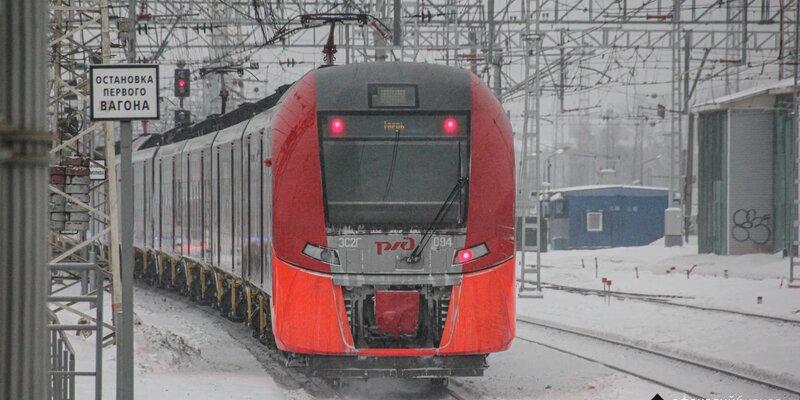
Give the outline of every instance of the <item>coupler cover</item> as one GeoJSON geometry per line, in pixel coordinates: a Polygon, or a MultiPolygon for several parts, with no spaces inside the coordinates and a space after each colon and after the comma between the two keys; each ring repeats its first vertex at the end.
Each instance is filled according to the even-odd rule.
{"type": "Polygon", "coordinates": [[[409,291],[392,290],[388,291],[375,291],[375,312],[377,327],[383,333],[393,337],[416,335],[419,319],[419,315],[420,295],[418,291],[409,291]]]}

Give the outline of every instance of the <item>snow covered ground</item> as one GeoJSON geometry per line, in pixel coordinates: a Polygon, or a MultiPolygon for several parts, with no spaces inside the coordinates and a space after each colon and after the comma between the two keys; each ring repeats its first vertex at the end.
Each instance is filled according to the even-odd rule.
{"type": "MultiPolygon", "coordinates": [[[[766,379],[800,389],[800,343],[797,339],[800,332],[800,323],[784,323],[735,314],[672,306],[636,300],[565,292],[545,289],[543,299],[519,299],[517,314],[585,330],[699,361],[754,377],[766,379]]],[[[696,254],[696,244],[666,249],[660,241],[649,246],[595,250],[552,251],[542,255],[542,280],[551,284],[603,290],[602,278],[611,279],[613,291],[653,294],[686,296],[669,301],[705,307],[710,307],[778,317],[800,321],[800,289],[787,289],[788,261],[777,255],[719,256],[696,254]],[[595,278],[595,257],[597,257],[598,272],[595,278]],[[688,279],[685,272],[694,266],[688,279]]]]}
{"type": "MultiPolygon", "coordinates": [[[[648,246],[589,250],[554,251],[542,253],[543,272],[542,280],[546,282],[602,290],[601,278],[612,279],[612,290],[616,291],[655,294],[666,294],[695,297],[689,300],[675,300],[697,305],[737,310],[747,312],[800,320],[800,291],[787,289],[788,260],[779,254],[754,254],[738,256],[721,256],[710,254],[697,254],[696,238],[692,237],[692,243],[683,247],[666,248],[660,240],[648,246]],[[598,266],[598,276],[595,278],[595,258],[598,266]],[[692,269],[689,279],[685,271],[692,269]],[[762,298],[761,304],[757,300],[758,296],[762,298]]],[[[536,258],[528,256],[529,264],[536,258]]]]}
{"type": "MultiPolygon", "coordinates": [[[[137,286],[135,293],[136,308],[135,333],[135,398],[152,400],[171,399],[281,399],[302,400],[320,397],[319,393],[310,392],[295,382],[286,381],[280,367],[266,357],[266,352],[243,325],[226,320],[208,308],[200,307],[173,293],[137,286]]],[[[598,399],[649,398],[658,393],[679,398],[679,394],[659,386],[575,357],[522,341],[515,341],[511,350],[490,356],[490,367],[483,378],[461,379],[454,383],[455,389],[471,398],[500,399],[552,399],[577,400],[589,398],[598,399]]],[[[409,398],[448,399],[450,395],[424,381],[384,379],[373,379],[366,381],[350,381],[340,392],[348,399],[405,399],[409,398]]],[[[94,336],[87,338],[70,334],[70,340],[83,358],[78,360],[78,370],[92,369],[94,336]]],[[[105,353],[104,398],[114,398],[115,348],[109,347],[105,353]]],[[[93,397],[93,384],[90,378],[79,378],[78,394],[80,399],[93,397]]],[[[62,322],[74,322],[63,313],[62,322]]]]}
{"type": "MultiPolygon", "coordinates": [[[[172,292],[137,286],[135,293],[136,398],[152,400],[169,399],[286,399],[299,400],[327,397],[290,378],[242,325],[228,321],[209,308],[198,306],[172,292]]],[[[590,295],[545,289],[543,299],[519,299],[518,315],[577,328],[626,341],[800,388],[800,324],[784,323],[740,315],[672,306],[637,300],[590,295]]],[[[800,290],[786,288],[787,261],[776,255],[756,255],[732,257],[697,255],[694,246],[665,249],[660,243],[637,248],[548,252],[543,254],[543,280],[548,283],[602,290],[601,277],[611,278],[613,291],[685,296],[673,301],[800,320],[800,290]],[[697,264],[688,280],[684,271],[697,264]],[[598,275],[595,279],[594,256],[598,259],[598,275]]],[[[452,386],[465,398],[504,399],[649,399],[658,392],[666,399],[681,399],[682,393],[581,358],[518,339],[509,351],[491,355],[485,377],[453,380],[452,386]]],[[[366,381],[351,381],[341,391],[347,399],[448,399],[450,394],[425,382],[409,380],[374,379],[366,381]]],[[[78,370],[92,370],[94,337],[86,338],[69,333],[70,339],[82,357],[78,359],[78,370]]],[[[115,348],[105,350],[104,398],[114,398],[115,348]]],[[[94,388],[90,378],[79,378],[78,398],[92,398],[94,388]]],[[[63,312],[59,315],[64,323],[75,323],[77,319],[63,312]]],[[[520,325],[519,335],[532,334],[520,325]]]]}
{"type": "MultiPolygon", "coordinates": [[[[301,400],[315,398],[302,388],[291,382],[276,381],[259,359],[264,357],[261,346],[243,325],[228,321],[209,308],[202,308],[171,292],[137,287],[135,291],[135,394],[137,399],[159,400],[164,399],[284,399],[301,400]]],[[[94,336],[87,338],[70,333],[70,339],[80,357],[77,361],[77,370],[93,369],[94,336]]],[[[115,348],[111,346],[105,350],[104,365],[103,398],[115,398],[115,348]]],[[[94,391],[92,378],[78,378],[78,399],[93,399],[94,391]]],[[[67,323],[69,317],[62,313],[62,322],[67,323]]]]}

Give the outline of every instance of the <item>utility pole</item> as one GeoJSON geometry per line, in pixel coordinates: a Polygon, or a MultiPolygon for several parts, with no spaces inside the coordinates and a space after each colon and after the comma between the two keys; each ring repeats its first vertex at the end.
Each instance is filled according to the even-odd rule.
{"type": "MultiPolygon", "coordinates": [[[[386,40],[377,30],[373,30],[374,51],[374,55],[375,61],[387,61],[387,47],[386,40]]],[[[385,17],[385,0],[376,0],[376,12],[378,12],[381,17],[385,17]]]]}
{"type": "Polygon", "coordinates": [[[537,237],[536,244],[536,288],[538,297],[542,297],[541,278],[541,253],[542,247],[547,245],[546,240],[543,240],[543,226],[542,222],[544,218],[543,201],[542,191],[541,154],[541,84],[540,63],[542,48],[542,39],[540,29],[541,0],[536,0],[536,14],[535,25],[536,45],[534,49],[535,54],[534,99],[535,115],[534,113],[536,138],[535,139],[535,178],[537,197],[537,228],[536,233],[537,237]]]}
{"type": "Polygon", "coordinates": [[[691,224],[692,207],[693,187],[694,178],[693,171],[694,135],[694,115],[689,108],[691,93],[689,87],[689,80],[690,59],[692,36],[692,31],[685,31],[683,82],[684,84],[684,98],[683,113],[687,114],[688,118],[687,143],[686,164],[684,182],[684,195],[682,199],[684,203],[684,242],[688,243],[691,224]]]}
{"type": "Polygon", "coordinates": [[[603,119],[605,120],[605,168],[608,170],[616,170],[616,165],[612,165],[611,159],[612,157],[612,145],[610,123],[613,113],[611,109],[608,109],[603,119]]]}
{"type": "Polygon", "coordinates": [[[220,87],[221,87],[219,95],[221,100],[221,115],[226,113],[226,107],[228,98],[230,94],[226,86],[225,81],[225,74],[221,72],[220,77],[220,87]]]}
{"type": "MultiPolygon", "coordinates": [[[[800,201],[798,201],[800,182],[800,4],[795,3],[795,25],[794,48],[794,75],[793,100],[794,122],[796,154],[795,155],[795,183],[794,198],[797,216],[800,216],[800,201]]],[[[800,270],[800,261],[798,253],[798,240],[800,240],[800,221],[795,216],[794,221],[793,237],[790,240],[789,252],[790,256],[789,287],[796,288],[800,288],[800,270]]]]}
{"type": "Polygon", "coordinates": [[[643,156],[642,152],[643,148],[642,143],[643,141],[641,125],[642,125],[642,120],[637,107],[637,113],[635,117],[634,128],[635,126],[635,136],[632,161],[631,174],[631,180],[633,184],[638,180],[640,186],[643,186],[641,175],[641,169],[640,167],[643,160],[643,156]]]}
{"type": "Polygon", "coordinates": [[[503,58],[502,51],[498,49],[494,51],[494,58],[492,61],[494,78],[493,76],[493,91],[498,98],[502,95],[502,68],[503,58]]]}
{"type": "Polygon", "coordinates": [[[547,242],[542,240],[543,236],[542,231],[543,210],[541,176],[541,128],[540,123],[541,117],[540,106],[541,84],[540,63],[542,47],[542,38],[540,30],[540,10],[541,0],[535,0],[531,6],[531,1],[526,0],[523,4],[524,9],[523,16],[526,20],[524,36],[525,50],[524,60],[525,64],[525,107],[523,127],[522,169],[519,182],[522,189],[522,196],[520,200],[521,228],[521,239],[520,276],[522,280],[519,290],[519,297],[541,298],[541,249],[547,242]],[[528,184],[528,162],[530,158],[528,153],[529,129],[532,121],[534,126],[535,136],[535,150],[534,163],[536,206],[536,257],[535,268],[528,268],[526,251],[527,233],[527,220],[529,208],[528,202],[531,195],[528,184]],[[536,272],[535,288],[526,287],[529,283],[526,279],[526,274],[536,272]],[[531,22],[533,22],[535,31],[531,32],[531,22]],[[534,60],[531,66],[531,56],[534,60]]]}
{"type": "MultiPolygon", "coordinates": [[[[494,0],[488,0],[487,3],[488,32],[488,47],[486,51],[486,61],[488,66],[494,67],[495,63],[494,55],[495,37],[495,6],[494,0]]],[[[500,93],[495,89],[495,96],[499,97],[500,93]]],[[[527,16],[523,14],[523,18],[527,18],[527,16]]]]}
{"type": "Polygon", "coordinates": [[[477,33],[472,30],[469,32],[470,54],[469,52],[470,69],[473,74],[478,74],[477,63],[477,33]]]}
{"type": "Polygon", "coordinates": [[[669,247],[678,245],[682,246],[684,241],[683,232],[684,220],[683,216],[684,210],[681,206],[685,200],[680,185],[683,170],[682,133],[682,110],[684,103],[681,93],[682,68],[681,55],[683,48],[681,44],[681,10],[682,4],[680,0],[673,0],[672,7],[672,17],[670,41],[672,57],[671,64],[670,120],[669,141],[669,179],[668,208],[665,212],[665,245],[669,247]],[[672,231],[674,225],[678,227],[677,231],[672,231]]]}
{"type": "Polygon", "coordinates": [[[46,39],[48,16],[48,2],[44,0],[30,0],[3,6],[3,20],[15,23],[0,23],[0,37],[9,38],[0,48],[0,209],[0,313],[0,399],[44,400],[47,395],[48,379],[46,305],[48,272],[47,268],[48,228],[48,151],[51,144],[47,126],[48,86],[46,39]]]}
{"type": "Polygon", "coordinates": [[[393,5],[393,46],[400,48],[402,45],[403,38],[402,27],[402,9],[401,0],[394,0],[393,5]]]}
{"type": "MultiPolygon", "coordinates": [[[[117,400],[133,400],[134,396],[133,365],[134,365],[133,348],[133,231],[134,220],[132,199],[133,195],[132,147],[132,121],[120,121],[120,184],[119,213],[120,263],[121,304],[114,304],[117,321],[116,337],[117,341],[117,359],[116,390],[117,400]]],[[[126,56],[128,64],[135,63],[136,43],[136,0],[128,0],[128,26],[126,56]]],[[[106,139],[106,148],[113,148],[113,140],[106,139]]],[[[112,164],[107,166],[110,170],[116,167],[112,164]]],[[[114,185],[115,181],[110,181],[108,185],[114,185]]]]}

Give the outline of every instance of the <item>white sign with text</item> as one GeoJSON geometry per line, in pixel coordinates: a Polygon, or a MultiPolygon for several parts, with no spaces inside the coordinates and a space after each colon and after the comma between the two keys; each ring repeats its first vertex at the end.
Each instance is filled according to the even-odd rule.
{"type": "Polygon", "coordinates": [[[90,78],[91,120],[136,120],[159,119],[159,74],[157,65],[146,65],[132,64],[130,65],[94,65],[90,67],[90,78]]]}

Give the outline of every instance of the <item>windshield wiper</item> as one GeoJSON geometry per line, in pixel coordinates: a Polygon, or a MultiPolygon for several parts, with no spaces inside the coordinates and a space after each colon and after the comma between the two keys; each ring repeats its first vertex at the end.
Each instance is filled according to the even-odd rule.
{"type": "Polygon", "coordinates": [[[450,193],[440,207],[434,219],[428,227],[417,245],[409,256],[404,259],[408,264],[417,263],[421,258],[421,253],[427,245],[431,238],[435,228],[447,214],[447,212],[454,203],[461,189],[467,184],[469,179],[466,177],[459,177],[459,178],[450,193]]]}
{"type": "Polygon", "coordinates": [[[395,167],[396,163],[398,148],[400,131],[396,129],[395,134],[392,156],[388,177],[383,198],[384,202],[388,197],[389,192],[391,188],[391,185],[395,171],[395,167]]]}

